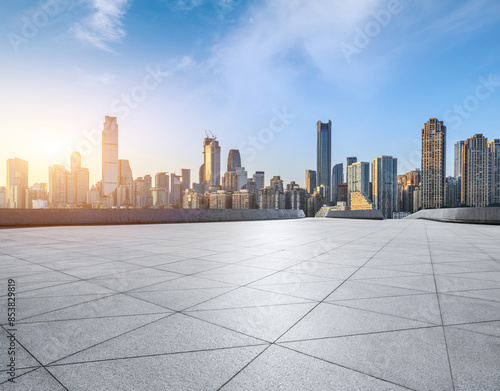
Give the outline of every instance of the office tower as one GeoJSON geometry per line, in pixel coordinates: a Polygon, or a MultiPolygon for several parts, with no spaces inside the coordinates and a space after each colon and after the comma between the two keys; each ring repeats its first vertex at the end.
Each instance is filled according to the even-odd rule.
{"type": "Polygon", "coordinates": [[[165,172],[160,172],[155,175],[155,187],[160,188],[169,188],[169,175],[165,172]]]}
{"type": "Polygon", "coordinates": [[[492,139],[488,144],[490,155],[490,176],[489,174],[490,182],[490,204],[496,205],[500,205],[500,139],[492,139]]]}
{"type": "Polygon", "coordinates": [[[229,172],[236,171],[237,166],[238,167],[242,167],[240,154],[239,150],[235,149],[231,149],[229,152],[228,156],[227,171],[229,172]]]}
{"type": "Polygon", "coordinates": [[[490,197],[490,183],[489,179],[490,169],[490,159],[488,145],[488,139],[481,134],[476,134],[473,137],[466,139],[462,148],[462,161],[461,200],[463,205],[474,207],[483,207],[489,205],[490,197]]]}
{"type": "Polygon", "coordinates": [[[6,201],[6,208],[18,208],[20,209],[25,207],[25,193],[28,186],[28,162],[19,158],[7,159],[7,178],[6,201]]]}
{"type": "Polygon", "coordinates": [[[236,167],[236,178],[237,182],[236,186],[237,192],[245,187],[246,187],[248,180],[247,172],[244,167],[236,167]]]}
{"type": "Polygon", "coordinates": [[[0,187],[0,209],[5,208],[6,206],[7,192],[7,188],[5,187],[0,187]]]}
{"type": "Polygon", "coordinates": [[[131,168],[129,162],[129,160],[121,159],[119,161],[119,180],[118,184],[121,185],[130,186],[133,182],[133,176],[131,168]]]}
{"type": "Polygon", "coordinates": [[[334,165],[332,171],[332,200],[333,204],[336,204],[338,200],[338,186],[344,182],[343,163],[342,163],[334,165]]]}
{"type": "Polygon", "coordinates": [[[106,116],[103,126],[102,139],[102,195],[108,195],[112,193],[117,189],[119,182],[120,169],[118,155],[118,131],[117,118],[106,116]]]}
{"type": "Polygon", "coordinates": [[[461,164],[462,146],[464,145],[464,141],[456,141],[454,145],[454,177],[457,178],[461,176],[461,164]]]}
{"type": "Polygon", "coordinates": [[[49,204],[53,206],[59,206],[66,205],[68,200],[68,191],[67,193],[68,178],[71,178],[67,169],[61,165],[55,164],[49,167],[49,204]]]}
{"type": "Polygon", "coordinates": [[[251,193],[256,194],[258,193],[255,182],[253,179],[250,179],[247,181],[246,190],[251,193]]]}
{"type": "Polygon", "coordinates": [[[216,186],[220,185],[220,150],[219,142],[217,141],[215,136],[211,138],[207,136],[204,140],[204,164],[205,168],[204,175],[204,181],[208,183],[208,185],[216,186]]]}
{"type": "Polygon", "coordinates": [[[256,193],[265,186],[265,175],[264,171],[256,171],[254,175],[253,174],[253,179],[255,183],[256,189],[256,193]]]}
{"type": "Polygon", "coordinates": [[[173,173],[170,176],[171,181],[170,188],[170,201],[171,205],[177,207],[181,207],[182,203],[182,187],[181,176],[173,173]]]}
{"type": "Polygon", "coordinates": [[[329,190],[331,186],[331,150],[332,140],[331,121],[324,123],[318,120],[317,125],[317,169],[316,173],[317,177],[317,187],[322,185],[328,188],[327,201],[330,200],[330,195],[329,190]]]}
{"type": "Polygon", "coordinates": [[[191,188],[190,179],[190,169],[180,169],[182,188],[182,193],[184,194],[186,190],[191,188]]]}
{"type": "Polygon", "coordinates": [[[81,156],[80,152],[75,151],[71,153],[70,158],[70,162],[71,174],[76,173],[77,170],[81,168],[81,156]]]}
{"type": "Polygon", "coordinates": [[[312,170],[306,170],[305,173],[305,186],[306,190],[309,194],[313,194],[312,193],[316,187],[316,171],[312,170]]]}
{"type": "Polygon", "coordinates": [[[88,203],[89,183],[89,170],[86,168],[81,168],[81,167],[75,170],[77,171],[72,175],[74,178],[75,188],[75,192],[74,196],[75,204],[80,205],[88,203]]]}
{"type": "Polygon", "coordinates": [[[445,187],[445,206],[451,208],[455,208],[460,206],[461,202],[460,195],[461,177],[456,178],[450,176],[446,178],[445,187]]]}
{"type": "Polygon", "coordinates": [[[385,219],[391,219],[393,213],[398,211],[398,196],[397,173],[397,158],[393,158],[392,156],[381,156],[372,160],[372,194],[374,207],[381,211],[385,219]]]}
{"type": "Polygon", "coordinates": [[[444,189],[446,173],[446,126],[442,123],[444,122],[432,117],[424,126],[421,133],[421,158],[422,180],[422,205],[423,209],[438,208],[444,206],[444,189]]]}
{"type": "Polygon", "coordinates": [[[358,192],[368,196],[370,192],[369,186],[370,182],[370,163],[366,162],[357,162],[353,163],[347,167],[348,173],[347,179],[348,189],[348,203],[350,203],[350,193],[358,192]]]}
{"type": "Polygon", "coordinates": [[[245,189],[232,193],[232,209],[255,209],[257,204],[256,203],[256,194],[252,193],[245,189]]]}
{"type": "Polygon", "coordinates": [[[347,171],[349,166],[357,162],[357,157],[347,157],[346,160],[346,180],[348,176],[348,171],[347,171]]]}

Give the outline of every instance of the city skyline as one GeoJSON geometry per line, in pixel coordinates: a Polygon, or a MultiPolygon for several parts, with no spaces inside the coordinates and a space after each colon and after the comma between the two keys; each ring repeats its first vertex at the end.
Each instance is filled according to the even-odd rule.
{"type": "MultiPolygon", "coordinates": [[[[1,125],[9,135],[0,145],[0,184],[6,183],[6,160],[15,156],[30,161],[30,183],[46,181],[47,167],[55,163],[65,165],[70,152],[90,145],[90,154],[81,153],[93,183],[100,179],[100,146],[93,142],[103,116],[118,117],[122,139],[120,155],[128,158],[137,178],[158,170],[172,172],[185,166],[197,177],[199,150],[192,147],[206,128],[213,131],[221,142],[221,156],[227,156],[228,149],[240,149],[247,172],[262,170],[278,174],[287,182],[303,178],[303,169],[315,167],[315,147],[308,130],[314,121],[332,119],[332,165],[343,162],[346,156],[356,155],[361,162],[382,154],[399,157],[399,175],[418,166],[420,150],[418,132],[424,119],[437,116],[448,126],[447,149],[451,152],[453,143],[481,132],[495,137],[500,125],[497,109],[500,100],[498,67],[499,53],[497,40],[500,5],[492,1],[475,2],[469,1],[411,4],[406,1],[360,1],[356,5],[315,1],[306,5],[275,0],[267,2],[218,1],[143,3],[128,1],[109,1],[107,7],[90,0],[46,12],[36,1],[0,5],[0,31],[6,38],[0,46],[0,70],[8,76],[0,93],[1,125]],[[372,31],[360,49],[361,33],[372,31]],[[35,24],[36,32],[26,35],[28,24],[35,24]],[[432,52],[433,64],[420,61],[432,52]],[[430,97],[428,90],[438,87],[440,93],[430,97]],[[333,23],[316,23],[323,16],[333,23]],[[104,24],[92,23],[101,15],[104,24]],[[252,146],[252,138],[258,139],[257,147],[252,146]]],[[[453,155],[447,153],[447,175],[453,175],[453,155]]]]}

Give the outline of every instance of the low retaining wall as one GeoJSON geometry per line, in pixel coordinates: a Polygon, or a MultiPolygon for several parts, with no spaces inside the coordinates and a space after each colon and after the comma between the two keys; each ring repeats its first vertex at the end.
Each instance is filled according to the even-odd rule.
{"type": "Polygon", "coordinates": [[[480,207],[476,208],[456,208],[434,209],[422,210],[404,218],[406,219],[423,219],[447,222],[472,223],[481,224],[500,224],[500,207],[480,207]]]}
{"type": "Polygon", "coordinates": [[[325,215],[326,218],[333,218],[354,219],[362,219],[379,220],[383,220],[383,213],[379,210],[349,210],[347,211],[328,211],[325,215]]]}
{"type": "Polygon", "coordinates": [[[0,227],[27,226],[78,225],[100,225],[133,224],[175,223],[198,222],[242,221],[263,220],[292,219],[303,218],[306,214],[301,210],[277,210],[257,209],[247,210],[225,209],[221,210],[211,209],[84,209],[40,209],[34,210],[12,209],[0,209],[0,227]]]}

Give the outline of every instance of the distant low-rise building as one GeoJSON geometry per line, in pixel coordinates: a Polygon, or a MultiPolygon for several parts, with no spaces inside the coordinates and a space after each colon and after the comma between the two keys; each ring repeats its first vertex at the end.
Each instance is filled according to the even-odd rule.
{"type": "Polygon", "coordinates": [[[211,193],[210,194],[210,209],[232,209],[232,194],[223,190],[218,190],[217,192],[211,193]]]}
{"type": "Polygon", "coordinates": [[[232,194],[232,209],[255,209],[257,205],[256,200],[256,195],[244,189],[239,191],[232,194]]]}

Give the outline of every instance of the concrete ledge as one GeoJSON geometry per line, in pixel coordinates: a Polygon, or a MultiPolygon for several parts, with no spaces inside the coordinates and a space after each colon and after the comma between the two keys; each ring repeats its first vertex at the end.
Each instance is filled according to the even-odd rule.
{"type": "Polygon", "coordinates": [[[220,210],[212,209],[121,209],[117,210],[109,209],[42,209],[34,210],[12,209],[0,209],[0,227],[31,226],[76,225],[101,225],[134,224],[175,223],[200,222],[239,221],[289,219],[305,218],[303,210],[264,210],[258,209],[248,210],[224,209],[220,210]]]}
{"type": "Polygon", "coordinates": [[[354,211],[350,210],[348,211],[328,211],[325,215],[325,217],[330,218],[354,219],[362,219],[379,220],[383,220],[383,213],[379,210],[356,210],[354,211]]]}
{"type": "Polygon", "coordinates": [[[406,217],[406,219],[424,219],[445,222],[471,223],[480,224],[493,224],[500,225],[500,207],[480,207],[478,208],[456,208],[434,209],[422,210],[406,217]]]}

